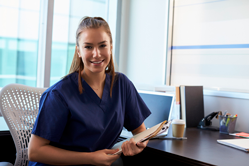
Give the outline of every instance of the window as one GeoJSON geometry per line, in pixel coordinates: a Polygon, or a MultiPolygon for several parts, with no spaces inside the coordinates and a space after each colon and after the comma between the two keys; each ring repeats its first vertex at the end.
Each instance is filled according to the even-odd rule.
{"type": "MultiPolygon", "coordinates": [[[[117,11],[118,4],[118,0],[35,0],[0,0],[0,83],[0,89],[6,85],[12,83],[17,83],[32,86],[44,87],[43,81],[49,86],[60,80],[60,78],[68,74],[75,48],[75,37],[76,29],[80,20],[84,16],[99,16],[104,18],[108,22],[113,33],[113,43],[115,46],[116,32],[116,16],[119,11],[117,11]],[[49,67],[50,69],[50,77],[44,81],[45,74],[43,70],[49,67]],[[51,40],[51,54],[46,52],[46,47],[43,45],[49,45],[46,40],[51,40]],[[49,26],[49,20],[54,20],[49,26]],[[52,35],[47,35],[49,30],[52,35]],[[49,11],[53,11],[52,15],[49,11]]],[[[2,116],[0,118],[0,130],[9,130],[2,116]]]]}
{"type": "Polygon", "coordinates": [[[40,0],[21,0],[23,1],[16,0],[8,1],[0,0],[0,24],[1,22],[0,31],[0,88],[10,83],[18,83],[32,86],[36,86],[37,68],[38,45],[39,39],[38,40],[39,32],[40,3],[40,0]]]}
{"type": "MultiPolygon", "coordinates": [[[[46,40],[42,40],[47,31],[43,31],[41,26],[47,21],[45,10],[48,6],[44,5],[45,0],[42,1],[38,0],[12,0],[10,1],[0,0],[0,20],[1,24],[0,29],[0,87],[3,87],[8,84],[13,83],[18,83],[30,86],[35,86],[39,85],[39,82],[43,80],[39,74],[39,65],[43,65],[42,67],[46,68],[48,59],[42,64],[40,58],[45,54],[46,47],[41,48],[41,42],[46,44],[46,40]]],[[[75,47],[75,35],[76,29],[80,20],[83,16],[99,16],[110,22],[116,22],[108,14],[108,10],[112,5],[111,10],[115,10],[115,4],[117,0],[113,0],[110,2],[107,0],[55,0],[51,1],[49,5],[53,5],[53,15],[48,15],[53,21],[51,28],[52,28],[52,35],[46,37],[52,39],[51,54],[46,58],[51,59],[51,66],[49,82],[51,82],[47,84],[51,85],[58,81],[69,72],[69,70],[74,53],[75,47]]],[[[115,29],[115,26],[110,28],[115,29]]]]}

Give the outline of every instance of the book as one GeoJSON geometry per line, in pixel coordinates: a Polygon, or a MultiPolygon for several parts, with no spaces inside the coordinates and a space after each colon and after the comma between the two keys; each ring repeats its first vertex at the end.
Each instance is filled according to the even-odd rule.
{"type": "Polygon", "coordinates": [[[181,85],[180,88],[180,101],[181,115],[181,119],[185,120],[186,126],[187,127],[197,127],[199,123],[204,117],[204,110],[203,91],[203,86],[187,86],[181,85]]]}
{"type": "Polygon", "coordinates": [[[175,93],[176,99],[175,105],[176,119],[180,119],[180,109],[181,111],[180,107],[181,103],[180,102],[180,87],[178,86],[174,87],[176,88],[175,92],[176,91],[175,93]]]}
{"type": "Polygon", "coordinates": [[[246,151],[244,152],[249,152],[249,139],[245,138],[240,138],[242,139],[227,139],[217,140],[218,143],[228,146],[241,150],[246,151]]]}
{"type": "Polygon", "coordinates": [[[119,151],[113,154],[118,154],[122,153],[122,149],[121,147],[123,143],[123,142],[128,141],[132,138],[134,138],[135,143],[147,141],[148,140],[154,138],[158,136],[160,136],[167,131],[171,123],[171,121],[169,121],[167,122],[166,120],[162,122],[144,131],[122,141],[115,144],[112,148],[113,149],[119,149],[119,151]]]}

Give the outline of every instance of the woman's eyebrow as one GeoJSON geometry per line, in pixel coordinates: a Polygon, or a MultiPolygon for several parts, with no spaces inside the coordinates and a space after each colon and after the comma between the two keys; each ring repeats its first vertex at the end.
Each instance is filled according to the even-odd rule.
{"type": "Polygon", "coordinates": [[[84,42],[84,44],[89,45],[94,45],[92,43],[84,42]]]}
{"type": "Polygon", "coordinates": [[[97,44],[102,44],[108,41],[103,41],[97,44]]]}
{"type": "MultiPolygon", "coordinates": [[[[84,42],[84,44],[90,45],[94,45],[92,43],[84,42]]],[[[108,42],[106,41],[101,41],[103,42],[99,42],[98,45],[101,44],[108,42]]]]}

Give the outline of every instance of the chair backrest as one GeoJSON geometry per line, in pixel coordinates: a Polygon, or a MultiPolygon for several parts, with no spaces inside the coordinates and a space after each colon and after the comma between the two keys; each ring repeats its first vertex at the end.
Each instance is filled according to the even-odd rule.
{"type": "Polygon", "coordinates": [[[39,108],[39,104],[40,98],[42,94],[47,88],[42,88],[32,87],[24,85],[18,84],[10,84],[4,87],[3,87],[0,93],[0,109],[3,116],[9,128],[11,134],[14,141],[17,153],[15,162],[15,166],[24,166],[28,165],[28,145],[35,120],[37,116],[39,108]]]}

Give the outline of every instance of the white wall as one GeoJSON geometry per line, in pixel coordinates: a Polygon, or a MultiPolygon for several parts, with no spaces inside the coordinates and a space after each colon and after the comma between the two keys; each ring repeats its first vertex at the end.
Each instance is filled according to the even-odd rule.
{"type": "MultiPolygon", "coordinates": [[[[249,119],[248,121],[249,115],[249,100],[247,99],[240,99],[234,98],[220,97],[205,95],[204,98],[204,106],[205,116],[213,112],[221,111],[223,112],[227,110],[229,113],[234,114],[238,114],[238,116],[235,129],[236,130],[238,131],[249,132],[249,119]]],[[[214,118],[212,121],[214,127],[215,126],[219,126],[218,120],[214,118]]]]}
{"type": "MultiPolygon", "coordinates": [[[[121,33],[119,65],[119,70],[127,75],[136,85],[140,83],[153,85],[154,84],[160,84],[165,76],[162,76],[162,71],[163,67],[162,63],[157,61],[156,56],[160,59],[165,53],[165,46],[166,44],[165,39],[167,30],[166,23],[167,19],[165,14],[167,5],[165,0],[122,0],[121,33]],[[147,71],[153,69],[154,74],[147,71]],[[149,18],[152,18],[152,22],[149,18]],[[161,74],[157,74],[158,71],[161,74]],[[140,58],[135,58],[135,56],[140,58]]],[[[227,110],[230,114],[238,114],[237,124],[235,130],[249,132],[249,99],[243,99],[223,97],[208,95],[204,95],[204,115],[206,116],[212,112],[221,111],[223,112],[227,110]]],[[[213,126],[219,126],[218,120],[213,118],[213,126]]],[[[174,37],[180,35],[174,33],[174,37]]]]}
{"type": "Polygon", "coordinates": [[[119,67],[119,71],[124,73],[136,84],[157,84],[161,85],[165,82],[166,44],[167,46],[166,37],[167,33],[168,5],[168,0],[123,0],[122,3],[121,26],[120,48],[119,67]]]}

